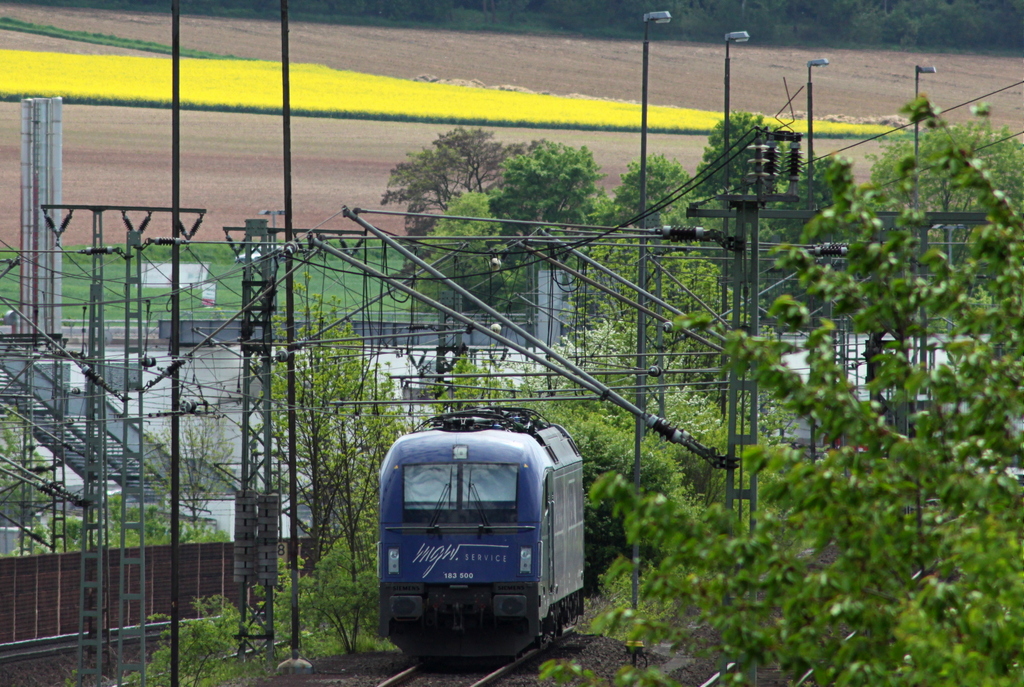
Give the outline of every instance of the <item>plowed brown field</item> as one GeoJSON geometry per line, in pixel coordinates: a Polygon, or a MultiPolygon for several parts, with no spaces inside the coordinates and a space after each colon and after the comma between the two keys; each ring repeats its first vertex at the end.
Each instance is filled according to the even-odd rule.
{"type": "MultiPolygon", "coordinates": [[[[641,43],[580,38],[357,27],[293,23],[291,37],[292,60],[410,79],[426,73],[445,79],[476,79],[488,85],[508,84],[543,92],[639,100],[641,43]]],[[[913,94],[914,64],[936,65],[939,73],[922,77],[922,89],[947,108],[1024,79],[1024,65],[1019,58],[960,55],[757,47],[755,27],[749,27],[753,42],[732,49],[732,107],[774,114],[787,102],[785,79],[792,94],[806,81],[805,60],[826,55],[833,64],[814,73],[815,113],[871,118],[893,115],[913,94]]],[[[221,225],[237,226],[260,210],[282,207],[280,119],[266,116],[187,112],[182,115],[183,204],[210,208],[201,238],[218,239],[221,225]]],[[[168,205],[170,201],[170,113],[165,111],[70,105],[65,110],[65,203],[168,205]]],[[[296,118],[293,122],[296,226],[314,226],[331,216],[344,204],[377,208],[391,168],[410,152],[426,146],[448,126],[296,118]]],[[[651,53],[651,103],[721,110],[723,46],[655,40],[651,53]]],[[[169,16],[0,4],[0,15],[71,29],[170,43],[169,16]]],[[[280,41],[276,22],[184,17],[181,32],[183,47],[269,59],[279,59],[280,41]]],[[[607,175],[605,186],[613,188],[629,160],[639,155],[636,134],[495,129],[497,139],[515,141],[542,138],[589,147],[607,175]]],[[[0,106],[0,207],[0,240],[17,244],[19,132],[18,104],[3,102],[0,106]]],[[[0,48],[130,54],[133,52],[0,30],[0,48]]],[[[701,155],[704,137],[652,136],[649,151],[677,158],[692,172],[701,155]]],[[[1024,130],[1024,90],[1018,85],[990,98],[996,123],[1024,130]]],[[[88,227],[76,221],[65,243],[85,243],[88,227]]],[[[815,150],[818,155],[848,145],[849,141],[818,140],[815,150]]],[[[864,154],[878,150],[875,143],[850,150],[865,175],[864,154]]],[[[381,219],[381,226],[398,230],[402,221],[381,219]]],[[[970,116],[965,107],[951,115],[959,120],[970,116]]],[[[803,92],[794,101],[794,109],[803,110],[803,92]]]]}

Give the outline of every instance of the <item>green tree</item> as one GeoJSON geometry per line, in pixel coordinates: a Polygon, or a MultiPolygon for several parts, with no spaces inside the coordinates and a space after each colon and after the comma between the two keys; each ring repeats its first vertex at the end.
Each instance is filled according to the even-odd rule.
{"type": "Polygon", "coordinates": [[[544,141],[530,152],[507,159],[502,166],[503,185],[493,191],[491,207],[497,217],[533,221],[585,223],[593,209],[595,201],[602,193],[595,184],[602,176],[590,150],[585,145],[578,149],[567,145],[544,141]]]}
{"type": "MultiPolygon", "coordinates": [[[[627,170],[621,177],[621,183],[614,191],[614,199],[599,197],[593,216],[594,223],[617,227],[635,217],[639,211],[639,159],[629,162],[627,170]]],[[[647,207],[652,208],[658,203],[672,196],[690,180],[690,176],[677,160],[671,160],[660,154],[652,154],[647,158],[647,207]]],[[[683,223],[686,215],[674,209],[683,208],[686,196],[682,196],[659,211],[662,224],[683,223]]]]}
{"type": "MultiPolygon", "coordinates": [[[[485,193],[497,187],[502,181],[501,165],[507,158],[527,152],[534,144],[527,145],[515,143],[506,145],[493,139],[495,134],[479,128],[473,129],[458,127],[441,135],[431,143],[432,147],[408,155],[409,159],[392,169],[387,189],[382,198],[382,204],[403,204],[411,213],[446,212],[452,199],[466,192],[485,193]]],[[[425,218],[408,217],[405,223],[410,234],[423,235],[432,225],[432,221],[425,218]]]]}
{"type": "MultiPolygon", "coordinates": [[[[651,243],[649,247],[648,279],[646,289],[657,294],[659,281],[662,299],[682,312],[700,311],[705,305],[715,309],[721,301],[720,267],[700,253],[691,253],[688,245],[651,243]]],[[[599,341],[605,355],[622,355],[616,362],[627,370],[635,366],[637,310],[634,306],[610,296],[594,287],[587,286],[575,293],[572,304],[576,312],[576,321],[589,323],[587,342],[592,346],[599,341]],[[593,337],[593,331],[602,331],[605,337],[593,337]],[[597,322],[606,322],[609,330],[597,326],[597,322]]],[[[660,347],[659,367],[666,370],[683,371],[664,378],[659,378],[659,382],[686,383],[711,381],[716,375],[706,370],[720,365],[720,356],[715,349],[681,331],[663,332],[660,321],[648,316],[649,340],[660,347]]],[[[589,257],[633,284],[639,281],[637,250],[635,239],[605,240],[585,250],[589,257]]],[[[637,292],[587,267],[587,275],[631,301],[637,301],[637,292]]]]}
{"type": "MultiPolygon", "coordinates": [[[[629,538],[650,541],[659,549],[659,564],[644,575],[643,594],[665,608],[691,608],[721,636],[714,648],[743,667],[777,664],[796,679],[807,674],[818,685],[1017,685],[1024,681],[1024,581],[1021,485],[1007,472],[1024,449],[1020,423],[1024,410],[1024,220],[976,157],[963,148],[949,145],[933,162],[960,187],[972,190],[989,221],[972,233],[969,259],[953,270],[940,250],[922,257],[929,275],[921,276],[914,230],[921,217],[905,212],[898,229],[879,235],[876,190],[856,186],[849,165],[835,165],[830,172],[837,204],[808,225],[803,239],[809,243],[840,230],[856,232],[845,272],[818,264],[804,249],[788,248],[778,254],[779,264],[797,273],[812,295],[833,299],[835,317],[847,318],[854,332],[884,332],[886,344],[874,356],[868,399],[835,354],[831,320],[810,331],[799,347],[806,352],[807,373],[796,372],[783,361],[797,346],[775,339],[734,332],[727,347],[738,369],[747,371],[798,415],[813,419],[831,442],[842,442],[814,463],[797,449],[752,447],[744,456],[745,468],[776,480],[763,488],[756,521],[748,531],[738,531],[735,514],[714,507],[697,517],[662,495],[637,496],[622,477],[605,478],[593,492],[594,499],[611,499],[625,518],[629,538]],[[927,333],[937,362],[928,369],[918,361],[914,342],[927,333]],[[985,306],[970,295],[981,287],[998,306],[985,306]]],[[[618,628],[652,643],[688,644],[688,623],[667,623],[619,609],[598,622],[598,629],[618,628]]],[[[811,322],[808,308],[790,296],[777,300],[770,313],[796,332],[805,331],[811,322]]],[[[625,676],[619,684],[672,684],[654,671],[641,678],[625,676]]],[[[914,117],[928,115],[926,102],[917,102],[914,117]]]]}
{"type": "Polygon", "coordinates": [[[341,650],[348,654],[364,650],[368,635],[375,636],[379,593],[379,581],[374,567],[369,567],[353,559],[348,549],[338,545],[323,557],[312,573],[300,579],[300,605],[306,608],[304,615],[312,628],[328,628],[338,640],[341,650]]]}
{"type": "MultiPolygon", "coordinates": [[[[230,486],[226,480],[225,465],[232,457],[232,447],[224,432],[223,419],[209,414],[183,416],[179,426],[180,438],[179,467],[180,504],[188,524],[195,526],[204,515],[209,513],[208,502],[214,498],[229,493],[230,486]]],[[[166,498],[170,490],[170,455],[165,451],[155,451],[150,454],[150,480],[166,498]]],[[[169,430],[158,439],[165,446],[170,446],[170,435],[169,430]]]]}
{"type": "Polygon", "coordinates": [[[44,479],[49,470],[36,452],[29,422],[12,406],[0,407],[0,526],[20,527],[18,553],[37,553],[43,547],[48,547],[55,539],[36,531],[37,512],[49,499],[24,479],[30,476],[25,472],[34,473],[44,479]]]}
{"type": "MultiPolygon", "coordinates": [[[[956,212],[973,211],[981,207],[978,196],[974,189],[960,185],[941,169],[941,163],[951,143],[971,154],[988,172],[995,187],[1007,194],[1010,201],[1019,207],[1024,199],[1024,183],[1019,172],[1024,168],[1024,148],[1017,135],[1012,135],[1008,128],[994,129],[986,119],[934,129],[924,128],[919,137],[919,207],[926,211],[956,212]]],[[[886,207],[896,209],[912,207],[914,198],[913,186],[899,183],[908,172],[905,165],[913,159],[913,142],[908,139],[887,143],[878,155],[868,156],[872,163],[871,182],[885,192],[887,200],[886,207]]]]}
{"type": "MultiPolygon", "coordinates": [[[[504,242],[486,243],[483,238],[501,235],[501,225],[493,222],[466,220],[444,219],[438,221],[430,232],[431,236],[438,238],[451,237],[450,241],[431,241],[420,255],[430,263],[440,259],[450,250],[456,254],[440,269],[452,281],[490,304],[505,300],[508,287],[515,286],[519,271],[501,271],[503,266],[504,242]]],[[[480,218],[491,218],[490,199],[485,193],[467,192],[451,201],[450,214],[456,216],[480,218]]],[[[448,280],[441,281],[426,276],[418,280],[419,290],[436,299],[440,297],[440,293],[448,288],[448,280]]],[[[468,312],[476,310],[472,304],[463,302],[462,309],[468,312]]]]}
{"type": "MultiPolygon", "coordinates": [[[[200,687],[204,685],[219,684],[225,679],[237,677],[242,673],[254,671],[241,667],[246,665],[225,658],[235,653],[238,646],[237,633],[239,618],[238,612],[233,602],[222,596],[192,599],[199,618],[181,623],[180,635],[179,684],[185,687],[200,687]]],[[[161,645],[156,649],[147,666],[147,684],[156,687],[165,687],[170,685],[171,654],[168,629],[163,632],[161,645]]],[[[166,616],[154,616],[154,620],[166,619],[166,616]]]]}
{"type": "MultiPolygon", "coordinates": [[[[627,413],[610,410],[597,402],[553,402],[544,404],[543,415],[550,421],[563,425],[573,438],[585,459],[583,466],[583,485],[588,491],[601,475],[611,473],[633,477],[635,419],[627,413]]],[[[612,502],[591,501],[586,502],[584,513],[585,542],[584,589],[588,595],[597,593],[601,587],[602,578],[616,558],[629,555],[631,544],[627,539],[621,515],[613,512],[612,502]]],[[[691,502],[693,488],[681,467],[681,460],[687,460],[676,447],[668,447],[655,437],[649,436],[643,442],[641,460],[641,479],[645,490],[669,495],[678,502],[691,502]]],[[[676,399],[675,407],[680,410],[684,407],[695,409],[703,403],[695,397],[689,397],[686,402],[676,399]]],[[[641,555],[647,562],[656,558],[656,551],[643,541],[641,555]]],[[[721,417],[714,408],[702,408],[717,419],[716,427],[720,427],[721,417]]],[[[709,438],[698,430],[703,440],[709,438]]]]}
{"type": "Polygon", "coordinates": [[[703,197],[728,191],[735,193],[745,188],[745,176],[751,171],[747,162],[750,156],[745,149],[753,139],[754,128],[765,126],[764,115],[734,110],[730,115],[730,152],[727,156],[724,144],[724,120],[716,124],[709,135],[696,175],[701,178],[701,184],[696,195],[703,197]],[[728,177],[726,177],[725,160],[730,160],[728,177]]]}
{"type": "MultiPolygon", "coordinates": [[[[299,477],[299,506],[309,509],[309,518],[300,524],[314,543],[309,556],[314,565],[333,548],[340,545],[347,550],[354,567],[351,573],[374,565],[378,470],[385,453],[404,428],[404,423],[393,409],[384,404],[362,406],[361,401],[390,401],[395,393],[393,384],[368,357],[314,342],[295,354],[297,419],[296,423],[297,461],[299,477]],[[343,408],[336,405],[347,401],[357,403],[343,408]]],[[[333,328],[341,316],[335,304],[325,303],[319,295],[307,297],[303,312],[304,325],[299,328],[298,338],[311,337],[317,340],[330,333],[344,339],[355,339],[351,324],[338,329],[333,328]]],[[[283,410],[274,415],[274,444],[278,460],[285,460],[287,418],[283,410]]],[[[276,369],[273,388],[274,397],[282,399],[286,396],[285,363],[279,363],[276,369]]]]}
{"type": "MultiPolygon", "coordinates": [[[[944,127],[936,130],[924,129],[919,138],[919,162],[918,201],[920,209],[927,211],[955,212],[976,211],[981,207],[976,192],[960,185],[941,170],[939,164],[947,147],[952,143],[971,154],[990,174],[994,185],[1006,194],[1009,200],[1019,207],[1024,204],[1024,181],[1020,175],[1024,165],[1024,145],[1005,128],[993,129],[987,120],[944,127]]],[[[903,209],[911,207],[914,201],[914,186],[901,183],[909,171],[907,167],[913,160],[913,141],[902,140],[887,144],[878,155],[868,156],[872,162],[871,181],[886,193],[886,209],[903,209]]],[[[970,231],[964,224],[942,228],[933,228],[934,241],[945,243],[964,243],[970,231]]],[[[965,250],[948,246],[946,250],[958,260],[965,250]]]]}
{"type": "MultiPolygon", "coordinates": [[[[307,556],[315,569],[312,579],[299,590],[314,615],[337,631],[346,651],[352,651],[376,613],[376,601],[365,594],[366,581],[375,576],[379,471],[384,455],[406,428],[404,417],[397,408],[387,404],[397,392],[384,371],[357,347],[337,347],[319,343],[323,338],[357,340],[350,324],[339,327],[340,314],[336,302],[325,302],[320,295],[310,295],[305,285],[298,288],[304,301],[298,338],[313,341],[295,353],[296,383],[296,431],[299,504],[300,526],[313,541],[307,556]],[[320,598],[327,592],[348,594],[342,598],[320,598]],[[301,509],[309,510],[307,519],[301,509]]],[[[287,417],[284,410],[275,413],[273,433],[276,459],[285,461],[287,417]]],[[[276,366],[272,393],[277,400],[286,398],[285,362],[276,366]]]]}
{"type": "MultiPolygon", "coordinates": [[[[724,142],[724,121],[717,123],[710,135],[695,177],[701,179],[701,185],[693,191],[693,196],[702,199],[712,198],[725,192],[736,194],[753,194],[754,190],[749,176],[752,171],[748,147],[753,144],[755,128],[769,126],[763,115],[734,110],[730,116],[730,155],[725,155],[724,142]],[[730,159],[727,180],[725,161],[730,159]]],[[[761,220],[760,235],[762,241],[797,242],[803,225],[798,220],[761,220]]],[[[827,160],[817,160],[814,169],[814,203],[817,208],[825,208],[832,204],[831,190],[826,178],[827,160]]],[[[807,165],[804,163],[797,188],[801,205],[806,207],[807,178],[807,165]]],[[[780,171],[776,189],[777,194],[788,191],[788,176],[782,167],[784,158],[780,158],[780,171]]],[[[807,144],[806,139],[802,143],[803,159],[806,164],[807,144]]],[[[791,203],[781,204],[769,204],[768,207],[778,207],[793,208],[791,203]]],[[[788,152],[788,144],[780,144],[779,153],[788,152]]],[[[717,223],[717,219],[704,222],[707,227],[717,223]]]]}

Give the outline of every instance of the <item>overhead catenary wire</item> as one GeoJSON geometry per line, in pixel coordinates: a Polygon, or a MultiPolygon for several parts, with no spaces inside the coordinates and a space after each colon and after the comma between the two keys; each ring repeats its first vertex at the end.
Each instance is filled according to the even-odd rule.
{"type": "MultiPolygon", "coordinates": [[[[609,295],[636,310],[644,313],[663,323],[671,324],[671,320],[643,305],[626,297],[614,290],[584,275],[578,271],[551,257],[531,249],[524,244],[524,249],[533,254],[538,256],[572,275],[589,285],[609,295]]],[[[677,315],[684,314],[680,310],[647,292],[647,291],[623,278],[620,283],[627,285],[662,307],[677,315]]],[[[680,328],[681,331],[695,340],[719,352],[723,351],[722,347],[709,341],[704,337],[691,330],[680,328]]],[[[609,270],[609,277],[613,274],[609,270]]]]}
{"type": "MultiPolygon", "coordinates": [[[[844,147],[830,152],[816,159],[832,156],[839,153],[903,130],[913,125],[912,121],[904,125],[899,126],[844,147]]],[[[943,112],[950,112],[974,103],[985,98],[1024,84],[1024,79],[1000,88],[980,96],[967,100],[945,109],[943,112]]]]}
{"type": "MultiPolygon", "coordinates": [[[[489,329],[481,329],[486,335],[549,368],[560,371],[569,379],[609,400],[623,409],[643,419],[646,425],[667,440],[684,446],[700,457],[719,465],[725,458],[714,450],[703,445],[684,430],[673,426],[664,419],[652,414],[643,412],[633,404],[591,376],[543,342],[531,335],[518,325],[494,310],[453,281],[451,287],[479,308],[496,319],[498,323],[516,333],[546,355],[541,355],[489,329]]],[[[421,294],[404,285],[400,285],[403,290],[425,303],[470,326],[478,326],[472,320],[461,313],[421,294]]],[[[348,210],[344,216],[352,219],[369,232],[386,241],[390,238],[353,212],[348,210]]],[[[416,264],[427,267],[435,276],[444,277],[441,273],[395,242],[391,241],[396,250],[416,264]]],[[[380,279],[391,279],[387,276],[337,250],[336,254],[355,266],[360,266],[373,276],[380,279]]],[[[313,244],[325,250],[335,250],[311,235],[310,239],[313,244]]]]}

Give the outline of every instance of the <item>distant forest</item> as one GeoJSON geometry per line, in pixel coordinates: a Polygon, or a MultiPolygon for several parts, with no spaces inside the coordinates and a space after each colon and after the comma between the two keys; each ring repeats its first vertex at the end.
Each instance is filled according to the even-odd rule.
{"type": "MultiPolygon", "coordinates": [[[[457,29],[484,29],[521,32],[565,32],[595,36],[626,38],[641,35],[643,12],[668,9],[674,17],[670,24],[657,27],[658,38],[705,42],[720,41],[726,31],[748,30],[758,43],[951,51],[1018,52],[1024,47],[1024,0],[289,0],[290,14],[297,20],[348,23],[434,26],[457,29]]],[[[271,18],[279,15],[279,0],[180,0],[183,14],[271,18]]],[[[28,4],[38,4],[161,12],[169,11],[171,0],[23,0],[28,4]]]]}

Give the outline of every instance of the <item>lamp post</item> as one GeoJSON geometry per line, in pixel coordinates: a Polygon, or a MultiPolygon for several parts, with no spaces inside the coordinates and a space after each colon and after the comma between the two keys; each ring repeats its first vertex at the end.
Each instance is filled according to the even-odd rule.
{"type": "Polygon", "coordinates": [[[271,216],[272,229],[276,229],[276,217],[285,215],[285,210],[261,210],[257,213],[264,216],[267,215],[271,216]]]}
{"type": "MultiPolygon", "coordinates": [[[[730,179],[731,169],[731,124],[730,117],[731,113],[730,98],[731,93],[730,58],[730,43],[742,43],[749,40],[749,34],[745,31],[725,33],[724,92],[723,125],[723,153],[725,157],[723,189],[727,194],[731,189],[730,179]]],[[[721,308],[723,313],[728,310],[728,276],[729,264],[727,259],[728,251],[723,249],[723,256],[721,276],[721,308]]],[[[722,218],[722,230],[724,236],[729,234],[729,218],[722,218]]],[[[726,405],[726,392],[722,392],[721,403],[724,412],[726,405]]],[[[722,361],[723,376],[727,362],[723,354],[722,361]]],[[[723,209],[729,209],[729,200],[723,200],[723,209]]]]}
{"type": "Polygon", "coordinates": [[[639,180],[640,184],[640,205],[639,210],[642,216],[646,211],[646,161],[647,137],[648,87],[649,57],[649,23],[670,23],[671,15],[669,11],[647,12],[643,15],[644,27],[642,74],[641,143],[639,180]]]}
{"type": "Polygon", "coordinates": [[[807,62],[808,75],[807,86],[807,117],[808,139],[808,154],[807,165],[808,179],[807,210],[814,210],[813,189],[814,156],[813,149],[813,107],[812,84],[812,69],[815,67],[821,67],[829,65],[829,60],[826,58],[812,59],[807,62]]]}
{"type": "MultiPolygon", "coordinates": [[[[919,145],[919,123],[915,120],[914,127],[914,159],[915,165],[913,206],[916,211],[919,207],[919,172],[918,167],[919,145]]],[[[933,66],[915,66],[915,100],[917,100],[919,93],[919,82],[921,74],[935,74],[937,69],[933,66]]]]}
{"type": "MultiPolygon", "coordinates": [[[[919,171],[918,167],[919,149],[919,123],[915,120],[914,127],[914,180],[913,207],[916,212],[919,208],[919,171]]],[[[917,348],[919,362],[929,367],[927,348],[928,344],[927,317],[923,307],[921,313],[922,331],[917,348]]],[[[919,231],[919,255],[923,257],[928,250],[929,234],[930,227],[927,222],[922,222],[919,231]]],[[[919,94],[919,82],[921,74],[935,74],[937,69],[933,66],[919,66],[915,67],[915,102],[919,94]]],[[[922,260],[919,264],[920,275],[925,276],[925,268],[922,260]]],[[[951,257],[951,246],[947,248],[951,257]]]]}
{"type": "MultiPolygon", "coordinates": [[[[649,66],[649,27],[651,23],[662,24],[671,21],[671,15],[669,11],[648,12],[643,15],[644,27],[642,70],[641,141],[639,180],[639,211],[643,228],[647,227],[646,213],[647,199],[647,172],[646,168],[647,146],[648,76],[649,66]]],[[[641,412],[636,419],[634,453],[634,486],[639,494],[641,470],[641,445],[645,430],[645,424],[642,416],[646,411],[646,316],[640,309],[637,314],[637,374],[636,403],[641,412]]],[[[640,239],[638,267],[638,284],[642,289],[646,289],[647,279],[647,237],[640,239]]],[[[636,609],[638,601],[638,569],[639,547],[637,543],[633,545],[632,605],[636,609]]],[[[638,302],[643,309],[646,299],[642,292],[638,296],[638,302]]]]}
{"type": "Polygon", "coordinates": [[[723,150],[725,157],[725,190],[729,190],[730,163],[729,152],[731,142],[730,137],[730,63],[730,43],[743,43],[749,40],[749,32],[743,31],[726,33],[724,37],[725,43],[724,93],[723,150]]]}

